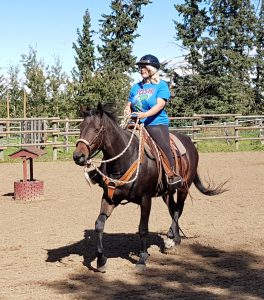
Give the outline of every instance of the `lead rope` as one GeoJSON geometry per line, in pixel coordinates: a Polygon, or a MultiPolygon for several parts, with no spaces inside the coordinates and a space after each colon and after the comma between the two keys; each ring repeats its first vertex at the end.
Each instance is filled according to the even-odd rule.
{"type": "MultiPolygon", "coordinates": [[[[116,184],[116,183],[121,184],[126,184],[134,182],[137,178],[139,173],[139,169],[141,161],[141,149],[142,145],[143,129],[144,125],[142,124],[139,125],[139,140],[138,157],[136,173],[134,178],[128,181],[124,181],[116,179],[111,178],[107,176],[103,173],[100,170],[94,163],[107,163],[115,160],[123,155],[131,144],[133,138],[135,134],[136,129],[139,122],[139,119],[137,119],[129,142],[125,149],[118,155],[112,158],[111,159],[98,161],[99,160],[90,160],[88,163],[93,166],[96,171],[103,177],[107,179],[116,184]]],[[[91,180],[88,174],[88,169],[86,166],[85,171],[85,177],[89,184],[91,183],[91,180]]]]}
{"type": "Polygon", "coordinates": [[[111,162],[117,159],[123,155],[127,150],[131,144],[137,128],[138,127],[139,119],[137,118],[135,125],[133,130],[128,144],[121,153],[114,157],[107,160],[90,160],[89,159],[88,164],[92,162],[97,163],[106,163],[111,162]]]}

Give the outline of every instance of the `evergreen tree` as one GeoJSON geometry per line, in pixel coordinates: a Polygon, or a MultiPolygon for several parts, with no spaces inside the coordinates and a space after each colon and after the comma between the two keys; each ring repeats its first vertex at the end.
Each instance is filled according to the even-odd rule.
{"type": "Polygon", "coordinates": [[[17,117],[23,117],[23,92],[20,81],[19,76],[20,69],[18,65],[14,66],[10,66],[8,70],[9,79],[8,82],[8,92],[10,100],[10,116],[14,118],[17,117]]]}
{"type": "MultiPolygon", "coordinates": [[[[54,63],[47,72],[48,76],[47,75],[48,82],[47,86],[48,96],[48,112],[49,116],[63,116],[65,113],[65,105],[66,107],[67,98],[65,97],[65,93],[67,81],[68,78],[65,72],[62,71],[62,65],[60,59],[56,56],[54,63]]],[[[68,106],[70,104],[68,103],[67,103],[68,106]]]]}
{"type": "Polygon", "coordinates": [[[132,54],[132,49],[134,41],[140,34],[135,33],[141,20],[142,20],[143,16],[141,12],[142,5],[146,5],[152,2],[149,0],[132,0],[128,1],[122,0],[112,0],[110,6],[112,10],[110,15],[103,14],[102,16],[100,34],[101,32],[101,39],[104,45],[97,47],[101,56],[100,63],[104,70],[108,69],[112,71],[112,73],[119,72],[126,72],[130,73],[134,70],[135,58],[132,54]]]}
{"type": "Polygon", "coordinates": [[[256,45],[255,67],[256,65],[255,75],[253,81],[255,86],[254,90],[255,94],[255,101],[253,107],[253,113],[263,113],[264,111],[264,29],[263,31],[264,25],[264,1],[262,0],[262,2],[259,17],[257,22],[256,31],[256,40],[255,47],[256,45]]]}
{"type": "Polygon", "coordinates": [[[97,92],[95,89],[94,78],[95,67],[96,62],[94,42],[92,38],[94,33],[91,29],[91,20],[90,15],[88,10],[86,10],[83,19],[83,23],[82,32],[77,28],[77,34],[78,36],[77,43],[73,43],[73,49],[76,51],[75,62],[78,67],[73,69],[73,77],[76,82],[73,86],[77,89],[77,96],[75,100],[75,106],[76,112],[81,104],[94,104],[97,92]]]}
{"type": "Polygon", "coordinates": [[[80,82],[85,82],[89,78],[90,78],[92,73],[95,69],[95,63],[94,42],[92,38],[94,33],[91,29],[91,20],[88,8],[83,17],[83,23],[82,32],[78,27],[77,32],[77,37],[78,35],[77,43],[73,43],[73,49],[75,50],[76,54],[75,58],[75,62],[77,66],[77,71],[74,67],[73,73],[74,77],[80,82]]]}
{"type": "Polygon", "coordinates": [[[210,12],[212,16],[212,21],[209,30],[210,39],[205,48],[204,55],[205,69],[207,74],[209,73],[220,76],[230,74],[243,83],[249,81],[249,76],[253,66],[253,58],[248,54],[253,50],[254,44],[254,30],[256,23],[256,19],[254,10],[249,0],[212,0],[212,3],[210,7],[210,12]]]}
{"type": "Polygon", "coordinates": [[[214,94],[211,96],[217,95],[216,108],[223,107],[225,112],[230,112],[230,109],[237,108],[236,112],[245,113],[250,113],[252,106],[252,90],[250,73],[252,74],[254,61],[251,55],[254,45],[254,30],[256,23],[256,19],[254,10],[249,0],[213,0],[210,8],[210,12],[212,16],[212,21],[209,30],[210,39],[204,48],[204,68],[203,72],[209,78],[210,82],[214,83],[213,88],[214,94]]]}
{"type": "Polygon", "coordinates": [[[5,84],[5,79],[3,75],[0,75],[0,98],[2,98],[5,93],[6,89],[5,84]]]}
{"type": "Polygon", "coordinates": [[[209,18],[205,7],[201,8],[202,0],[185,0],[184,4],[179,5],[175,5],[175,9],[177,10],[179,14],[182,18],[182,22],[174,21],[176,32],[176,40],[180,40],[185,49],[187,49],[188,52],[185,58],[188,63],[189,63],[189,67],[193,72],[197,71],[197,72],[201,71],[201,67],[202,57],[201,49],[203,45],[205,34],[209,24],[209,18]]]}
{"type": "Polygon", "coordinates": [[[97,47],[100,55],[99,62],[99,77],[102,81],[100,87],[100,94],[105,97],[104,101],[112,102],[115,103],[117,108],[121,111],[124,103],[128,96],[130,86],[131,78],[129,77],[135,69],[135,58],[132,54],[132,49],[134,41],[139,35],[135,33],[142,18],[141,10],[142,6],[152,2],[149,0],[112,0],[110,6],[112,11],[109,15],[103,14],[100,21],[101,25],[101,29],[100,29],[102,45],[97,47]]]}
{"type": "Polygon", "coordinates": [[[198,1],[190,1],[186,0],[184,5],[179,7],[184,14],[184,21],[186,24],[176,26],[177,36],[183,38],[183,44],[189,51],[186,59],[197,72],[193,76],[189,75],[182,78],[176,76],[174,80],[178,90],[177,101],[184,103],[188,103],[186,110],[198,113],[215,113],[237,112],[246,113],[250,112],[252,105],[252,88],[250,75],[253,69],[253,60],[250,54],[254,46],[254,28],[256,24],[256,20],[253,8],[250,4],[250,0],[214,0],[210,1],[210,9],[205,15],[205,10],[197,8],[198,1]],[[192,28],[196,29],[196,24],[199,30],[195,40],[193,37],[192,28]],[[182,97],[180,101],[178,97],[182,97]],[[207,33],[203,32],[205,29],[207,33]],[[192,7],[195,6],[196,10],[192,7]]]}
{"type": "Polygon", "coordinates": [[[34,117],[46,115],[47,111],[46,109],[47,107],[46,103],[47,99],[46,83],[45,66],[43,61],[37,59],[37,50],[30,47],[28,54],[22,54],[22,62],[25,69],[25,74],[26,80],[25,82],[30,91],[28,97],[27,116],[34,116],[34,117]]]}
{"type": "Polygon", "coordinates": [[[0,117],[2,117],[2,118],[6,117],[6,81],[3,75],[0,75],[0,117]]]}

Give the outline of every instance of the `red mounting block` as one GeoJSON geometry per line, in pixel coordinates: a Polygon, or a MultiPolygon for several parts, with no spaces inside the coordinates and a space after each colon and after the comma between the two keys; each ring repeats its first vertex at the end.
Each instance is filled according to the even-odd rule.
{"type": "Polygon", "coordinates": [[[43,185],[44,187],[43,181],[34,180],[33,171],[33,159],[45,154],[47,153],[39,148],[33,147],[28,147],[20,150],[14,153],[9,155],[12,158],[21,158],[23,161],[23,180],[18,181],[14,182],[14,198],[21,200],[27,200],[38,199],[42,197],[43,193],[43,185]],[[30,176],[28,181],[27,177],[27,164],[28,160],[30,163],[30,176]]]}
{"type": "Polygon", "coordinates": [[[32,181],[34,180],[33,175],[33,159],[45,154],[47,153],[45,151],[35,147],[26,147],[28,148],[23,148],[9,155],[11,158],[16,159],[14,158],[19,158],[23,159],[23,181],[27,181],[27,162],[29,159],[30,165],[30,179],[28,180],[32,181]]]}

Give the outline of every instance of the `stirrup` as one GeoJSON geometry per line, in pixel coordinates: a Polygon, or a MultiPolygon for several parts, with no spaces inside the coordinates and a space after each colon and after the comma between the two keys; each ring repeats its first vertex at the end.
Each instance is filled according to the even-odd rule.
{"type": "Polygon", "coordinates": [[[167,176],[166,174],[166,180],[168,185],[168,189],[171,190],[175,190],[180,187],[182,187],[183,183],[182,177],[178,175],[177,176],[173,175],[175,176],[167,176]]]}

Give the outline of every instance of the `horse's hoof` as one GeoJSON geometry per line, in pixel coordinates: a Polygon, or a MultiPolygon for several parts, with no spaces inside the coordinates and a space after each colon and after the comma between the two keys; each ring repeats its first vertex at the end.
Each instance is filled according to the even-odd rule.
{"type": "Polygon", "coordinates": [[[135,269],[137,273],[141,273],[145,272],[147,268],[146,269],[146,264],[137,263],[135,266],[135,269]]]}
{"type": "Polygon", "coordinates": [[[181,243],[181,237],[179,236],[177,236],[173,238],[175,245],[180,245],[181,243]]]}
{"type": "Polygon", "coordinates": [[[165,248],[166,249],[170,249],[174,247],[175,245],[175,241],[173,239],[167,238],[167,240],[166,238],[164,242],[165,248]]]}
{"type": "Polygon", "coordinates": [[[97,260],[97,271],[101,272],[102,273],[106,272],[107,260],[107,258],[105,257],[103,257],[97,260]]]}
{"type": "Polygon", "coordinates": [[[97,267],[97,271],[103,273],[104,273],[106,272],[106,268],[107,264],[104,265],[99,267],[97,267]]]}
{"type": "Polygon", "coordinates": [[[171,229],[167,232],[167,238],[172,239],[174,238],[174,235],[171,229]]]}

